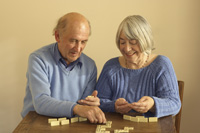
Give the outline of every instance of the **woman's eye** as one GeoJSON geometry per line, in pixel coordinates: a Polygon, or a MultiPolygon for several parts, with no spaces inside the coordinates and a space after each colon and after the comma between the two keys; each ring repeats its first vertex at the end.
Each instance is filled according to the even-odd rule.
{"type": "Polygon", "coordinates": [[[132,45],[136,45],[137,44],[137,40],[131,40],[129,43],[132,45]]]}
{"type": "Polygon", "coordinates": [[[121,45],[125,44],[125,42],[120,42],[121,45]]]}

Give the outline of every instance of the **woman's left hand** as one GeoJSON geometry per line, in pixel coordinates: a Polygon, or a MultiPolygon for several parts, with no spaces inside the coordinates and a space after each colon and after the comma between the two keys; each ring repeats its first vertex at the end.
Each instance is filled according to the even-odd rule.
{"type": "Polygon", "coordinates": [[[153,98],[152,98],[148,96],[143,96],[138,102],[134,102],[128,105],[132,108],[132,109],[140,113],[145,113],[149,111],[149,110],[153,112],[154,110],[154,102],[153,98]]]}
{"type": "Polygon", "coordinates": [[[91,96],[89,96],[84,99],[79,100],[78,103],[82,105],[96,106],[100,106],[100,100],[97,96],[98,92],[97,90],[94,90],[91,96]]]}
{"type": "Polygon", "coordinates": [[[115,111],[119,113],[124,114],[128,113],[131,109],[131,107],[129,107],[129,103],[123,98],[120,98],[116,100],[115,105],[115,111]]]}

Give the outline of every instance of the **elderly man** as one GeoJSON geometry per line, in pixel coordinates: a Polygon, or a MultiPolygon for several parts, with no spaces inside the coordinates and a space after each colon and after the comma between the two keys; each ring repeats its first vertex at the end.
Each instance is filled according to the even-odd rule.
{"type": "Polygon", "coordinates": [[[84,49],[91,33],[91,29],[89,21],[82,15],[78,13],[69,13],[60,18],[54,30],[55,40],[56,38],[56,43],[51,44],[41,48],[30,54],[28,65],[27,78],[26,95],[24,99],[24,106],[21,114],[23,118],[29,111],[35,111],[39,114],[48,116],[59,117],[73,117],[74,115],[78,115],[83,117],[87,117],[91,123],[105,123],[106,119],[104,114],[98,106],[100,105],[99,99],[97,96],[97,91],[94,91],[97,75],[97,69],[94,61],[83,53],[82,52],[84,49]],[[92,95],[95,97],[86,97],[92,95]]]}

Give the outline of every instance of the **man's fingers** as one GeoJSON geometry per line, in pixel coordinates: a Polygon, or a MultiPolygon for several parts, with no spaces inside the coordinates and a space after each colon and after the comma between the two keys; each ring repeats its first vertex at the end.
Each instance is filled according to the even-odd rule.
{"type": "Polygon", "coordinates": [[[100,113],[99,111],[100,114],[99,123],[106,123],[106,118],[104,113],[99,107],[99,109],[100,113]]]}
{"type": "Polygon", "coordinates": [[[84,100],[78,100],[78,103],[82,105],[83,103],[84,105],[83,101],[84,100]]]}
{"type": "Polygon", "coordinates": [[[102,123],[104,118],[103,119],[103,115],[100,113],[96,115],[96,119],[98,120],[98,123],[102,123]]]}
{"type": "Polygon", "coordinates": [[[106,119],[104,114],[101,110],[100,108],[93,108],[89,114],[88,113],[88,118],[91,123],[106,123],[106,119]]]}
{"type": "Polygon", "coordinates": [[[85,100],[79,100],[78,103],[82,105],[96,106],[99,106],[101,104],[98,102],[91,101],[85,100]]]}
{"type": "Polygon", "coordinates": [[[92,106],[99,106],[101,104],[98,102],[88,101],[84,101],[85,104],[92,106]]]}

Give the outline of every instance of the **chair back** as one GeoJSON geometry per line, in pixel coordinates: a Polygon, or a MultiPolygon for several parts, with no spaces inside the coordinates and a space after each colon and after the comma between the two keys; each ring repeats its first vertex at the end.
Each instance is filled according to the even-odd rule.
{"type": "MultiPolygon", "coordinates": [[[[180,133],[180,126],[181,118],[182,106],[181,107],[181,108],[179,112],[175,117],[175,122],[176,132],[179,133],[180,133]]],[[[179,91],[180,98],[181,102],[181,106],[182,104],[183,106],[183,99],[184,85],[184,81],[178,81],[179,91]]]]}

